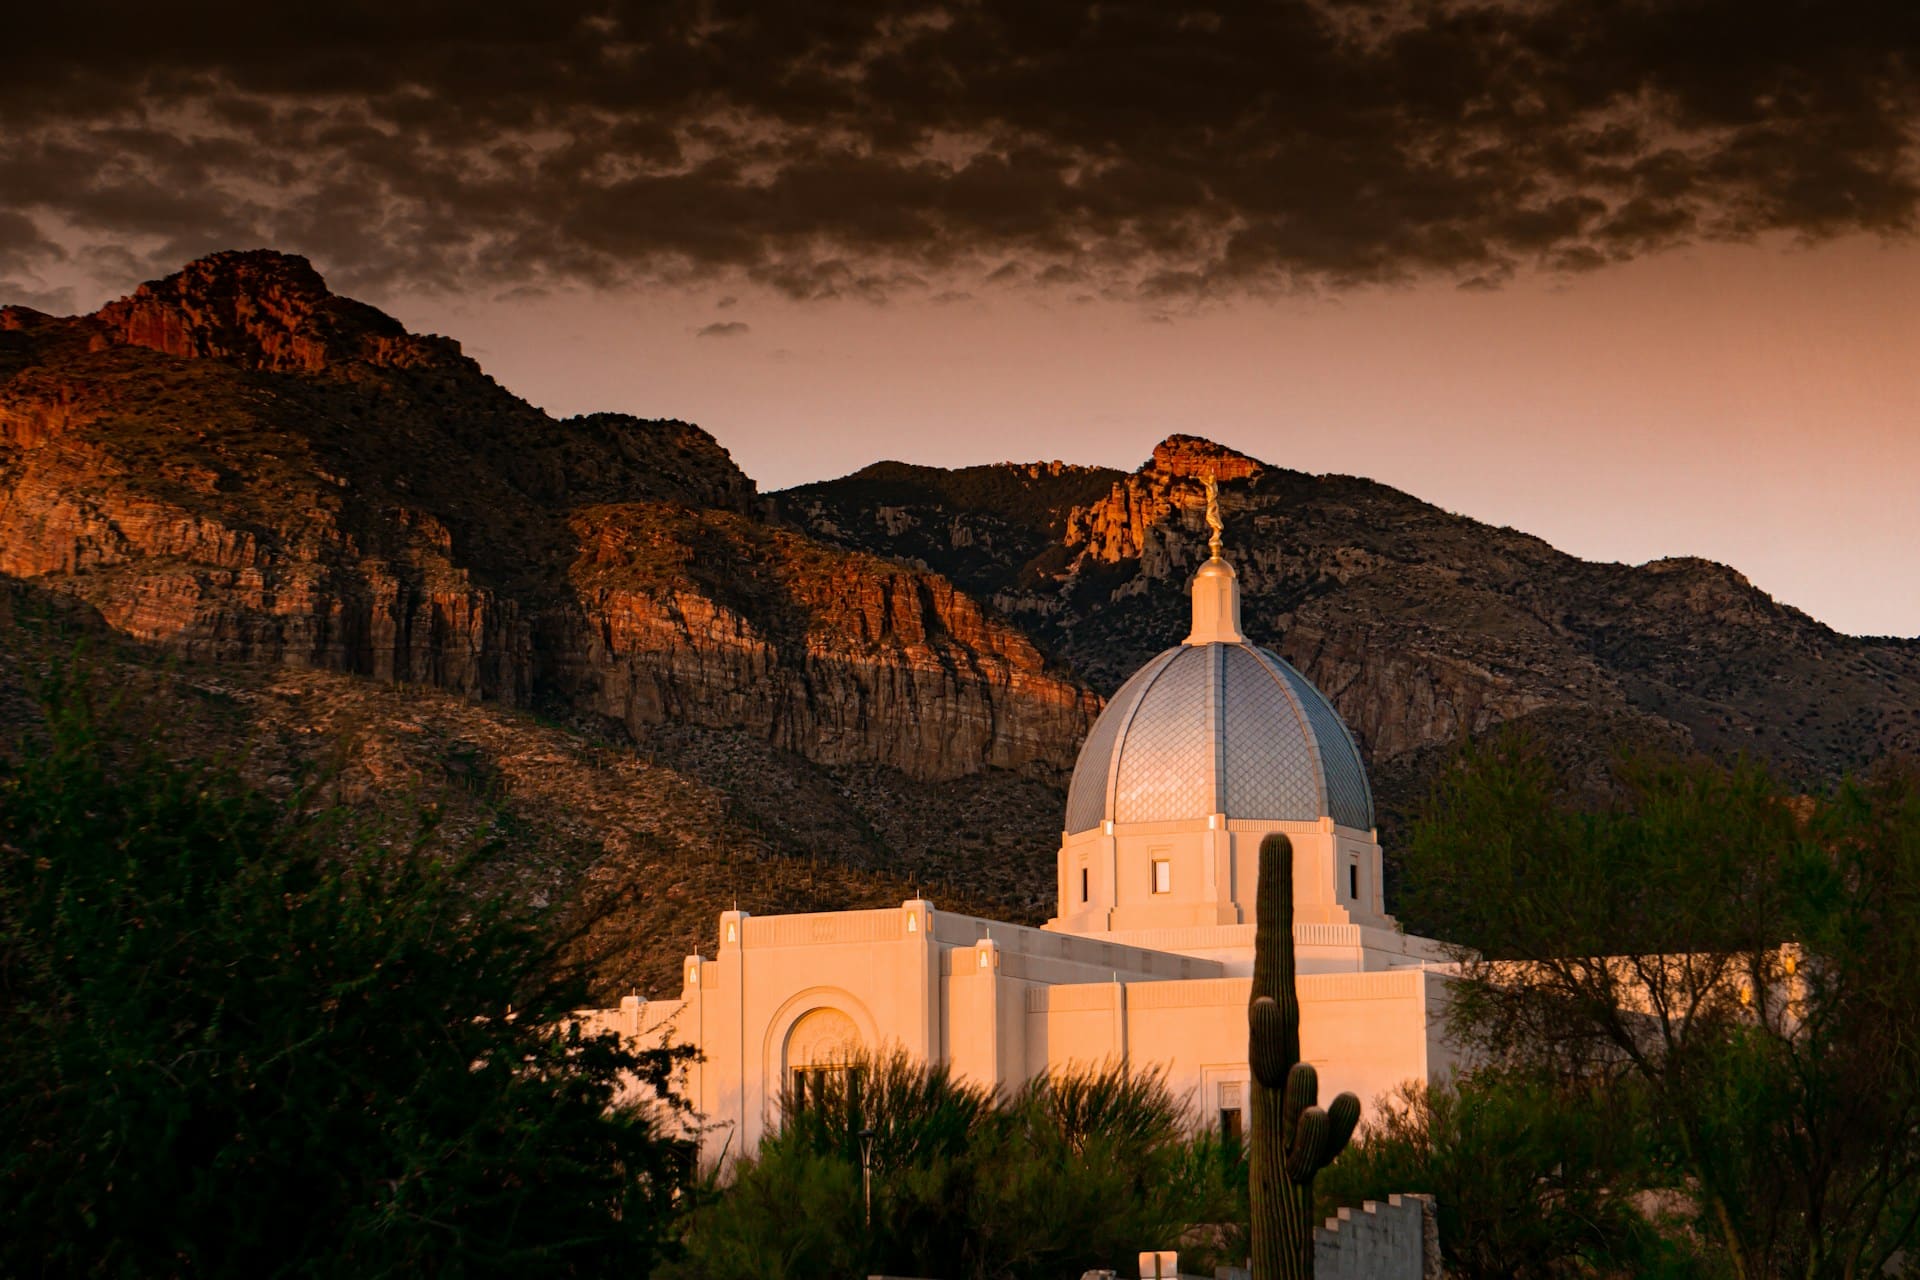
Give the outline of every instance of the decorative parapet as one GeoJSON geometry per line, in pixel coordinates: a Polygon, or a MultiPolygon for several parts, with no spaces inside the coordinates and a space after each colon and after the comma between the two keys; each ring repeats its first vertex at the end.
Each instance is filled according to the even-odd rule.
{"type": "Polygon", "coordinates": [[[785,947],[867,942],[897,941],[907,936],[908,912],[900,908],[759,917],[749,917],[743,923],[744,944],[751,947],[770,946],[785,947]]]}

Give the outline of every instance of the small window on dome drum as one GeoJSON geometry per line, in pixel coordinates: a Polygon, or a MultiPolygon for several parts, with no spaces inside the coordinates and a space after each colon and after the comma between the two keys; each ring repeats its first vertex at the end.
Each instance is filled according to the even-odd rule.
{"type": "Polygon", "coordinates": [[[1090,874],[1088,869],[1082,867],[1080,874],[1081,902],[1086,903],[1090,898],[1090,874]]]}
{"type": "Polygon", "coordinates": [[[1357,864],[1349,864],[1349,895],[1351,899],[1357,901],[1359,897],[1358,872],[1357,864]]]}
{"type": "Polygon", "coordinates": [[[1164,894],[1171,892],[1171,864],[1169,860],[1163,859],[1156,859],[1153,863],[1153,892],[1157,894],[1164,894]]]}

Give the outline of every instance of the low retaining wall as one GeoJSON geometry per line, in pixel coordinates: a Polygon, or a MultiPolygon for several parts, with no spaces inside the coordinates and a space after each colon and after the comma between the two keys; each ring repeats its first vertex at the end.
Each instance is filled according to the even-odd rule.
{"type": "Polygon", "coordinates": [[[1426,1195],[1391,1195],[1386,1203],[1366,1201],[1360,1209],[1342,1209],[1315,1233],[1315,1280],[1436,1280],[1442,1272],[1432,1198],[1426,1195]]]}
{"type": "MultiPolygon", "coordinates": [[[[1442,1264],[1432,1197],[1423,1194],[1391,1195],[1386,1202],[1367,1201],[1358,1209],[1342,1209],[1315,1232],[1315,1280],[1441,1280],[1442,1264]]],[[[1216,1270],[1216,1280],[1250,1280],[1250,1272],[1242,1268],[1222,1268],[1216,1270]]]]}

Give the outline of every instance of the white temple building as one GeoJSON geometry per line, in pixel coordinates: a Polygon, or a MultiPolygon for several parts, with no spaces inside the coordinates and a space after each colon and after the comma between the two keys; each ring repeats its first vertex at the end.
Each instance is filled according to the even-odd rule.
{"type": "Polygon", "coordinates": [[[851,1050],[899,1047],[985,1085],[1012,1088],[1055,1068],[1113,1061],[1159,1066],[1200,1123],[1238,1127],[1245,1096],[1258,843],[1271,831],[1291,837],[1302,1054],[1318,1068],[1323,1096],[1351,1089],[1366,1103],[1410,1080],[1426,1081],[1456,1065],[1442,1029],[1449,960],[1439,943],[1403,934],[1383,906],[1381,856],[1369,783],[1354,741],[1330,702],[1294,667],[1241,635],[1236,573],[1221,555],[1217,515],[1211,555],[1192,580],[1192,633],[1142,667],[1112,698],[1083,744],[1072,779],[1057,866],[1057,915],[1040,929],[944,911],[920,898],[889,909],[762,917],[722,912],[713,957],[688,956],[678,1000],[628,1000],[593,1017],[634,1036],[696,1046],[702,1059],[688,1068],[686,1095],[706,1120],[705,1155],[748,1152],[778,1119],[781,1092],[845,1062],[851,1050]]]}

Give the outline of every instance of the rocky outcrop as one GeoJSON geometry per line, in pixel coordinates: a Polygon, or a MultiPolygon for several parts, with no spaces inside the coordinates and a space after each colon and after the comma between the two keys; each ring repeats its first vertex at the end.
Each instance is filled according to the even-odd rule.
{"type": "Polygon", "coordinates": [[[99,345],[127,344],[183,358],[224,360],[249,369],[286,373],[314,373],[363,365],[400,368],[436,364],[470,365],[450,339],[410,335],[398,321],[368,305],[333,295],[307,259],[268,251],[227,251],[197,260],[165,280],[143,284],[131,296],[108,304],[93,316],[99,345]]]}
{"type": "Polygon", "coordinates": [[[952,778],[985,768],[1067,768],[1098,701],[946,579],[768,528],[755,517],[756,488],[709,435],[690,424],[605,413],[556,421],[496,386],[448,340],[410,335],[391,316],[332,294],[305,260],[267,253],[215,254],[88,317],[58,319],[12,310],[0,338],[0,572],[84,599],[117,631],[198,659],[325,669],[441,688],[470,697],[612,719],[636,733],[667,722],[745,731],[824,763],[872,763],[923,778],[952,778]]]}
{"type": "MultiPolygon", "coordinates": [[[[1069,551],[1108,565],[1131,559],[1142,561],[1142,572],[1154,577],[1163,576],[1172,566],[1161,534],[1191,528],[1205,511],[1203,482],[1209,475],[1222,483],[1258,476],[1264,469],[1258,462],[1242,454],[1197,437],[1173,435],[1156,447],[1150,463],[1135,472],[1116,479],[1106,498],[1070,512],[1062,543],[1069,551]]],[[[1223,495],[1223,510],[1231,509],[1232,497],[1223,495]]]]}

